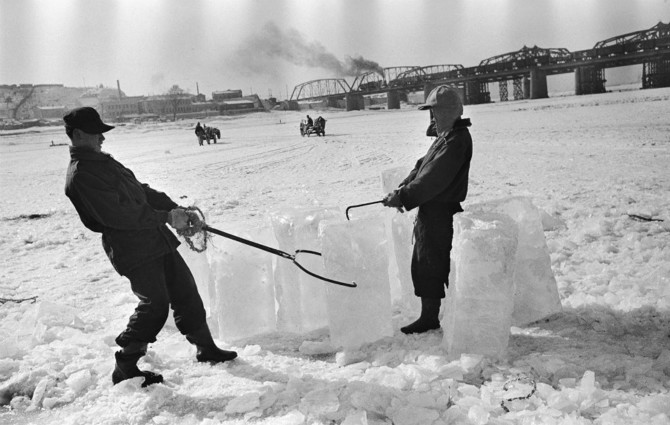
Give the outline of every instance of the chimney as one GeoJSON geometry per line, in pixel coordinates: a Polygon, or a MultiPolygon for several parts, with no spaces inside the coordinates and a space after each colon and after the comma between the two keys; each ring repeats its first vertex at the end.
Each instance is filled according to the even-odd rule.
{"type": "Polygon", "coordinates": [[[197,95],[201,94],[199,92],[199,87],[197,81],[196,84],[196,89],[197,95]]]}
{"type": "Polygon", "coordinates": [[[122,96],[121,92],[120,85],[120,84],[119,80],[117,80],[118,97],[120,100],[122,96]]]}

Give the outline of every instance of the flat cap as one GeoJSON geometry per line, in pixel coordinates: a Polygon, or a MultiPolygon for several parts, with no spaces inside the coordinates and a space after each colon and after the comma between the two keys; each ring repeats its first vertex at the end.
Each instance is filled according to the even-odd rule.
{"type": "Polygon", "coordinates": [[[454,110],[459,117],[463,112],[463,105],[460,96],[455,90],[443,85],[437,87],[431,91],[426,100],[426,102],[418,107],[419,110],[432,109],[445,109],[454,110]]]}
{"type": "Polygon", "coordinates": [[[114,128],[115,127],[103,123],[99,114],[93,107],[80,107],[72,110],[66,115],[63,118],[66,126],[79,129],[89,134],[98,134],[106,132],[114,128]]]}

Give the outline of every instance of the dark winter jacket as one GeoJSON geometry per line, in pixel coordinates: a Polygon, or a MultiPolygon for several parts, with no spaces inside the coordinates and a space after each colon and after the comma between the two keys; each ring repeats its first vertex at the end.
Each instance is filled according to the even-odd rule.
{"type": "Polygon", "coordinates": [[[448,134],[438,137],[431,146],[424,157],[418,160],[414,168],[402,183],[399,192],[400,199],[405,209],[409,210],[427,203],[444,204],[451,204],[464,201],[467,194],[469,169],[473,150],[471,137],[468,128],[471,124],[469,119],[459,119],[455,123],[453,128],[448,134]]]}
{"type": "Polygon", "coordinates": [[[471,124],[469,119],[459,119],[449,133],[436,139],[424,157],[420,159],[409,175],[401,184],[399,195],[403,206],[409,210],[419,206],[414,232],[414,245],[411,269],[416,296],[430,298],[445,298],[445,285],[449,286],[450,256],[453,234],[453,214],[463,211],[459,203],[465,199],[467,193],[469,168],[472,155],[472,142],[468,129],[471,124]]]}
{"type": "Polygon", "coordinates": [[[78,213],[82,222],[88,229],[102,234],[103,247],[117,272],[122,275],[146,262],[173,251],[178,247],[179,241],[167,227],[168,212],[179,206],[166,195],[139,182],[131,171],[106,153],[99,153],[86,148],[70,147],[71,160],[67,173],[65,191],[78,213]]]}

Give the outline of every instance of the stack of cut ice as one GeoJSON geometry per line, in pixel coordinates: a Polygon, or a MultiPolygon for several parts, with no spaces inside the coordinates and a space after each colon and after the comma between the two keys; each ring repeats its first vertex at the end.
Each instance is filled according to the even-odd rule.
{"type": "MultiPolygon", "coordinates": [[[[219,238],[208,249],[209,261],[213,276],[210,290],[212,301],[212,318],[217,326],[219,338],[228,340],[246,337],[275,330],[276,325],[274,281],[272,274],[272,266],[273,256],[269,253],[250,247],[229,239],[219,238]]],[[[250,234],[239,234],[237,235],[266,245],[274,245],[269,229],[259,229],[250,234]]]]}
{"type": "Polygon", "coordinates": [[[444,331],[443,343],[446,347],[450,357],[458,357],[461,353],[480,354],[493,357],[502,357],[507,348],[514,305],[513,288],[514,262],[517,246],[517,226],[509,217],[503,214],[479,212],[468,212],[454,215],[454,231],[452,257],[454,261],[450,277],[450,284],[442,324],[444,331]]]}
{"type": "MultiPolygon", "coordinates": [[[[327,326],[328,322],[328,317],[326,313],[326,286],[323,281],[317,279],[301,271],[290,261],[279,259],[276,263],[274,275],[277,307],[277,329],[281,331],[301,333],[327,326]]],[[[344,215],[336,208],[295,208],[272,214],[271,219],[279,249],[288,253],[293,254],[297,249],[321,251],[321,245],[318,235],[318,227],[320,222],[327,219],[344,221],[344,215]]],[[[324,275],[324,266],[323,259],[319,256],[307,254],[298,254],[297,261],[307,269],[319,275],[324,275]]]]}
{"type": "Polygon", "coordinates": [[[525,197],[511,197],[467,206],[467,212],[494,212],[506,214],[518,225],[518,246],[516,252],[514,267],[514,308],[512,324],[516,326],[525,325],[562,311],[561,305],[555,278],[551,268],[551,262],[549,252],[543,230],[541,211],[535,207],[530,199],[525,197]]]}
{"type": "MultiPolygon", "coordinates": [[[[394,210],[389,210],[391,215],[390,224],[390,240],[393,242],[389,244],[389,274],[391,278],[391,284],[392,300],[401,304],[406,307],[413,310],[418,306],[419,300],[415,295],[411,275],[412,240],[414,219],[417,211],[399,213],[394,210]]],[[[381,178],[384,195],[397,189],[401,181],[408,175],[411,170],[405,167],[398,167],[382,171],[381,178]]]]}
{"type": "Polygon", "coordinates": [[[343,222],[323,222],[320,228],[322,243],[322,251],[326,275],[347,282],[356,281],[358,286],[354,289],[335,285],[327,285],[327,306],[331,344],[335,347],[343,347],[347,349],[355,349],[365,343],[373,342],[381,338],[393,335],[391,311],[391,298],[388,274],[388,254],[384,222],[374,218],[370,218],[343,222]]]}

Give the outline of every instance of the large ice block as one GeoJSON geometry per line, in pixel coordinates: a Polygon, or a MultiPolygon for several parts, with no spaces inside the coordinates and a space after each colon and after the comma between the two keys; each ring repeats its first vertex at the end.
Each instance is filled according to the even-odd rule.
{"type": "Polygon", "coordinates": [[[478,212],[468,212],[454,215],[454,231],[452,255],[453,261],[452,280],[449,286],[444,315],[441,323],[444,333],[443,343],[446,347],[450,357],[457,358],[461,353],[477,354],[495,357],[503,356],[507,348],[514,305],[513,280],[515,255],[517,244],[517,227],[513,220],[503,214],[478,212]]]}
{"type": "MultiPolygon", "coordinates": [[[[389,272],[392,301],[412,310],[418,309],[420,303],[414,292],[411,275],[411,261],[413,246],[413,227],[416,215],[416,211],[400,213],[395,210],[390,210],[387,220],[390,239],[393,242],[388,244],[389,250],[389,272]]],[[[410,167],[401,166],[381,171],[381,187],[384,195],[398,188],[399,184],[412,172],[410,167]]]]}
{"type": "MultiPolygon", "coordinates": [[[[274,284],[272,269],[273,254],[225,238],[217,238],[208,249],[209,261],[213,276],[213,298],[212,318],[216,321],[219,339],[233,340],[276,330],[276,316],[274,284]]],[[[257,229],[250,233],[244,232],[234,233],[239,236],[266,245],[274,244],[274,240],[269,229],[257,229]]]]}
{"type": "Polygon", "coordinates": [[[408,176],[412,169],[401,165],[400,167],[396,167],[382,171],[381,176],[382,190],[385,195],[391,192],[398,188],[399,184],[408,176]]]}
{"type": "MultiPolygon", "coordinates": [[[[274,276],[277,305],[277,329],[281,331],[301,333],[327,326],[328,320],[326,309],[326,284],[322,281],[315,278],[299,270],[291,261],[279,259],[275,264],[274,276]]],[[[344,215],[337,207],[333,208],[314,207],[316,208],[294,208],[271,214],[271,219],[279,250],[292,254],[298,249],[321,251],[321,244],[318,233],[318,224],[325,219],[345,221],[344,215]]],[[[319,274],[324,274],[324,266],[323,259],[319,256],[307,254],[299,254],[298,261],[309,270],[319,274]]]]}
{"type": "Polygon", "coordinates": [[[530,199],[526,197],[512,197],[466,206],[467,211],[486,211],[502,213],[512,218],[518,224],[518,244],[515,263],[514,285],[515,291],[515,302],[512,325],[521,326],[541,319],[562,310],[556,281],[552,270],[549,252],[543,230],[541,215],[539,209],[535,207],[530,199]]]}
{"type": "Polygon", "coordinates": [[[326,221],[321,224],[322,248],[326,275],[330,276],[342,281],[354,281],[359,285],[355,288],[332,285],[327,285],[328,321],[331,345],[348,349],[354,349],[365,343],[373,342],[381,338],[393,335],[391,301],[388,272],[388,255],[384,222],[373,218],[344,222],[335,222],[326,221]]]}
{"type": "Polygon", "coordinates": [[[212,272],[208,260],[207,251],[200,253],[191,249],[185,241],[181,240],[182,244],[178,247],[178,251],[189,268],[193,276],[204,305],[207,311],[211,313],[213,306],[210,290],[210,283],[213,278],[212,272]]]}
{"type": "Polygon", "coordinates": [[[392,239],[390,261],[394,263],[395,267],[389,268],[396,272],[396,276],[394,276],[398,286],[398,294],[397,301],[394,296],[394,302],[398,302],[405,307],[414,310],[420,306],[419,298],[415,296],[414,291],[411,274],[411,263],[413,248],[413,233],[414,223],[416,216],[416,212],[407,212],[403,214],[396,213],[391,220],[391,227],[392,239]]]}

